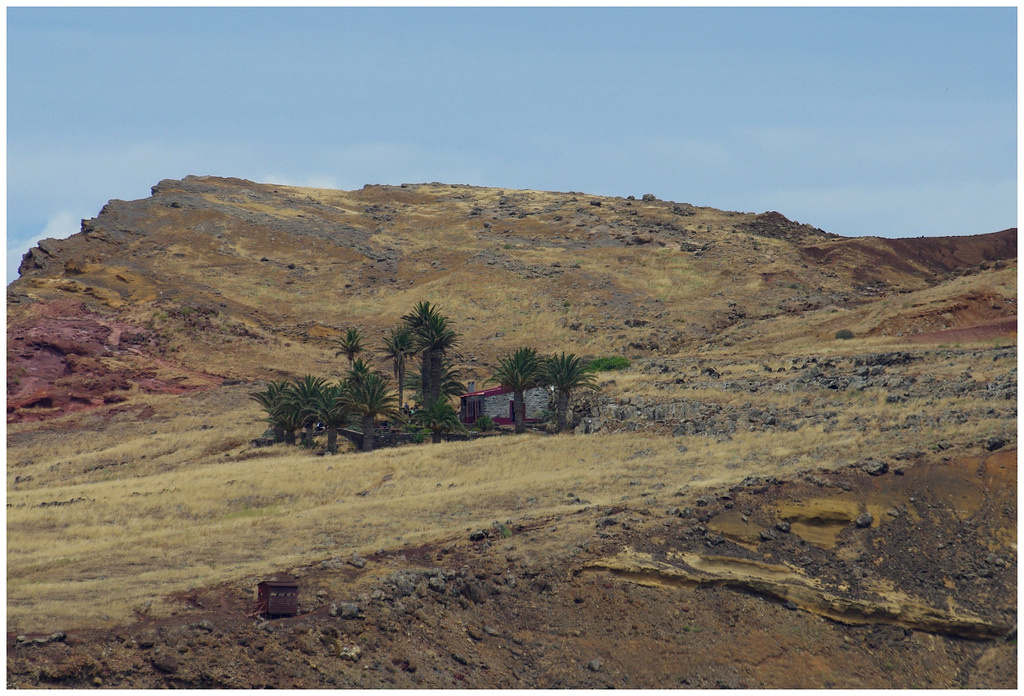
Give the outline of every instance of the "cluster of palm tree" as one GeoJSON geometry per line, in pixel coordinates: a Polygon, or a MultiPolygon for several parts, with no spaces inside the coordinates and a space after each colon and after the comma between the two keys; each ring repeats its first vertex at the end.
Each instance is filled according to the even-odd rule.
{"type": "Polygon", "coordinates": [[[273,427],[274,441],[296,444],[295,431],[302,430],[302,443],[311,446],[317,423],[321,424],[327,432],[327,449],[332,452],[336,451],[338,429],[359,422],[363,434],[362,449],[367,452],[373,449],[373,430],[376,420],[382,418],[399,418],[401,415],[395,395],[390,391],[387,378],[370,370],[366,364],[356,359],[346,378],[336,383],[329,383],[325,378],[308,375],[290,380],[271,381],[265,390],[250,393],[250,397],[259,403],[267,415],[265,419],[273,427]]]}
{"type": "Polygon", "coordinates": [[[374,370],[370,364],[358,356],[366,351],[366,339],[357,327],[350,328],[334,342],[335,357],[346,356],[348,363],[347,377],[332,385],[326,379],[309,375],[291,380],[273,381],[263,390],[249,394],[264,410],[273,429],[275,442],[296,443],[295,431],[302,430],[302,443],[311,445],[317,422],[326,428],[328,436],[328,451],[336,450],[338,428],[358,423],[363,433],[363,451],[373,450],[373,425],[380,418],[404,420],[402,409],[407,388],[414,392],[419,406],[415,420],[423,427],[431,431],[433,442],[439,442],[443,433],[464,431],[463,427],[449,399],[467,391],[452,360],[457,357],[458,334],[452,328],[450,319],[428,302],[420,302],[383,340],[379,355],[390,362],[397,387],[397,396],[392,389],[389,376],[374,370]],[[419,371],[409,369],[412,359],[420,356],[421,364],[419,371]]]}
{"type": "MultiPolygon", "coordinates": [[[[455,363],[460,337],[436,305],[420,301],[383,339],[378,355],[388,361],[397,387],[397,394],[391,389],[391,377],[376,370],[359,355],[366,352],[366,339],[358,328],[349,328],[333,345],[336,357],[345,356],[348,361],[348,372],[344,378],[335,383],[310,375],[290,380],[271,381],[265,389],[249,394],[264,410],[273,429],[275,442],[296,443],[295,431],[302,431],[302,444],[312,445],[317,423],[327,429],[327,450],[336,451],[338,429],[358,423],[363,434],[362,450],[373,450],[373,427],[378,419],[406,420],[402,409],[407,389],[419,406],[412,420],[432,433],[432,442],[440,442],[442,433],[465,431],[451,399],[467,392],[455,363]],[[413,360],[419,357],[418,371],[413,360]]],[[[515,431],[521,434],[525,429],[525,391],[538,386],[548,386],[555,392],[557,431],[567,430],[569,398],[572,392],[580,388],[595,389],[594,376],[585,371],[586,363],[574,354],[542,357],[533,348],[520,348],[499,359],[499,366],[490,380],[513,392],[515,431]]]]}
{"type": "Polygon", "coordinates": [[[513,405],[515,432],[522,433],[525,429],[525,392],[538,386],[547,386],[555,392],[556,432],[563,432],[568,429],[569,400],[573,392],[580,389],[597,389],[594,375],[586,371],[586,361],[573,354],[562,353],[558,355],[540,356],[534,348],[522,347],[500,358],[498,368],[488,381],[513,391],[513,405]]]}

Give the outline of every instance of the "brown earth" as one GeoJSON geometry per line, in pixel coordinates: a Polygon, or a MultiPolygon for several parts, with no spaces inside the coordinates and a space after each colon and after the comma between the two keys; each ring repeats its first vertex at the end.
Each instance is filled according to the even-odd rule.
{"type": "Polygon", "coordinates": [[[1017,331],[1017,315],[1009,317],[998,317],[966,326],[931,332],[921,333],[910,338],[917,343],[945,343],[952,344],[967,343],[1006,338],[1015,338],[1017,331]]]}
{"type": "MultiPolygon", "coordinates": [[[[155,424],[153,394],[181,394],[181,408],[161,410],[159,419],[201,420],[191,399],[208,397],[222,413],[240,412],[247,386],[266,379],[341,372],[330,342],[351,325],[376,339],[418,300],[440,302],[462,335],[462,374],[478,382],[490,376],[497,356],[523,344],[593,356],[624,355],[635,367],[601,379],[606,401],[579,406],[575,422],[600,415],[605,432],[645,432],[709,443],[708,454],[736,451],[727,483],[696,489],[701,470],[653,486],[618,506],[579,504],[575,511],[377,551],[363,559],[333,558],[286,570],[299,575],[301,615],[267,620],[251,616],[256,578],[182,589],[169,597],[171,612],[138,608],[135,621],[24,635],[8,623],[8,687],[632,688],[1016,688],[1016,229],[974,236],[907,240],[843,239],[773,212],[754,215],[666,201],[432,184],[365,187],[357,192],[302,189],[230,179],[189,177],[161,183],[142,201],[113,201],[68,240],[44,240],[27,254],[8,296],[8,494],[40,491],[46,504],[69,504],[64,487],[131,478],[136,461],[121,450],[81,465],[46,455],[46,443],[78,438],[75,460],[89,456],[90,431],[113,423],[155,424]],[[808,462],[799,476],[754,476],[776,462],[808,462]],[[852,329],[853,341],[835,341],[839,329],[852,329]],[[659,415],[672,404],[687,416],[659,415]]],[[[235,456],[258,463],[263,454],[232,431],[221,442],[199,443],[181,473],[235,456]]],[[[629,489],[635,462],[609,460],[629,489]]]]}
{"type": "Polygon", "coordinates": [[[253,616],[254,587],[234,584],[193,590],[178,595],[175,615],[105,630],[70,632],[64,636],[8,636],[9,686],[232,688],[604,688],[801,688],[811,684],[831,688],[1014,688],[1016,680],[1015,562],[1003,560],[1016,542],[1016,451],[1000,451],[971,459],[924,462],[876,477],[860,471],[812,472],[792,481],[752,479],[694,500],[667,495],[642,508],[582,508],[571,516],[589,520],[593,532],[552,557],[538,559],[530,550],[568,520],[555,518],[488,532],[478,542],[462,537],[299,569],[300,615],[268,620],[253,616]],[[866,511],[874,515],[869,527],[854,525],[854,516],[866,511]],[[828,543],[812,531],[830,527],[828,543]],[[790,532],[776,527],[789,520],[790,532]]]}

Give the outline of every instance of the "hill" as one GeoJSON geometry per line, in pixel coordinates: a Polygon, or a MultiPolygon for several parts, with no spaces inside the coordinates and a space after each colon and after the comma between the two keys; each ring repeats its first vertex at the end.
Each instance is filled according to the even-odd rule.
{"type": "Polygon", "coordinates": [[[160,182],[146,200],[110,202],[68,240],[43,240],[21,261],[20,278],[8,287],[8,685],[119,686],[823,687],[1016,686],[1016,229],[967,237],[906,239],[842,238],[775,213],[730,212],[643,196],[619,198],[431,183],[334,192],[206,177],[160,182]],[[345,370],[330,344],[352,325],[376,342],[420,299],[440,304],[462,337],[460,366],[468,381],[483,383],[502,354],[517,347],[629,358],[631,368],[600,375],[601,393],[574,402],[576,436],[529,433],[326,457],[282,445],[256,448],[261,413],[247,395],[267,380],[311,374],[334,378],[345,370]],[[248,616],[256,581],[285,570],[300,577],[301,616],[262,622],[248,616]]]}

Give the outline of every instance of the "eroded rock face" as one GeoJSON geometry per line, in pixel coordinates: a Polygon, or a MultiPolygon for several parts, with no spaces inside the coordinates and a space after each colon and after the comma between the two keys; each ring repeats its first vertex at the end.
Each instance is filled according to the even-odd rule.
{"type": "Polygon", "coordinates": [[[152,392],[180,393],[185,390],[179,385],[157,377],[157,359],[150,355],[157,348],[159,339],[154,332],[100,314],[76,300],[61,300],[52,302],[35,302],[29,307],[20,307],[16,316],[9,316],[7,364],[7,402],[8,422],[42,420],[75,411],[124,401],[129,390],[135,385],[152,392]]]}

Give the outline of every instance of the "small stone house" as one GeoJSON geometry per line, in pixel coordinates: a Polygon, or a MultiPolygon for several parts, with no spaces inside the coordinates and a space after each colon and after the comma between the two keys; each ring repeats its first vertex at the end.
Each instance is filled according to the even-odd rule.
{"type": "MultiPolygon", "coordinates": [[[[498,425],[514,425],[514,417],[513,390],[500,387],[495,387],[490,389],[470,392],[461,396],[460,421],[465,425],[471,425],[482,416],[487,415],[498,425]]],[[[524,391],[526,423],[539,421],[542,412],[548,408],[549,390],[544,387],[538,387],[524,391]]]]}

